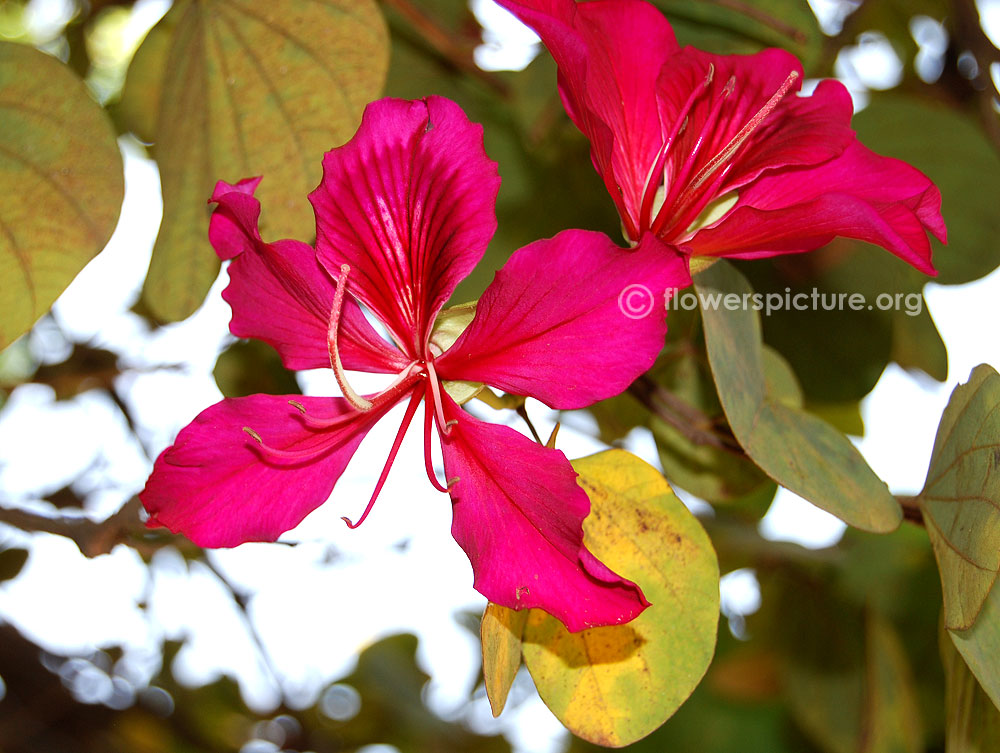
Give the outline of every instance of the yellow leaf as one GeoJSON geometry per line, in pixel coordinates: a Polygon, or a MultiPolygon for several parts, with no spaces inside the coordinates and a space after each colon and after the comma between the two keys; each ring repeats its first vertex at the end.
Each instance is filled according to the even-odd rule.
{"type": "Polygon", "coordinates": [[[0,227],[0,351],[32,326],[80,271],[107,243],[116,225],[124,192],[122,161],[110,120],[88,93],[82,81],[68,67],[55,58],[22,44],[0,42],[0,192],[4,198],[0,227]]]}
{"type": "Polygon", "coordinates": [[[601,745],[621,747],[644,737],[662,724],[684,702],[704,676],[714,652],[719,611],[718,564],[712,545],[699,522],[672,492],[661,474],[642,460],[622,450],[611,450],[573,462],[581,485],[587,490],[593,509],[584,524],[586,546],[615,572],[638,583],[652,605],[629,624],[569,633],[558,620],[539,610],[532,610],[524,632],[522,649],[527,667],[543,700],[566,727],[578,736],[601,745]]]}
{"type": "Polygon", "coordinates": [[[484,613],[480,631],[482,647],[484,682],[494,717],[499,716],[505,705],[509,691],[521,662],[522,635],[528,615],[528,611],[516,611],[490,602],[484,613]]]}
{"type": "Polygon", "coordinates": [[[130,127],[154,141],[153,152],[160,168],[163,198],[163,218],[143,294],[153,313],[164,320],[180,319],[195,311],[217,274],[219,265],[206,237],[210,212],[207,202],[217,181],[264,176],[257,194],[262,203],[262,234],[265,239],[295,238],[310,241],[316,224],[306,196],[320,180],[323,153],[346,142],[357,128],[364,106],[381,92],[388,64],[388,40],[384,21],[372,0],[317,0],[307,3],[290,0],[178,0],[140,47],[133,61],[118,112],[130,127]]]}

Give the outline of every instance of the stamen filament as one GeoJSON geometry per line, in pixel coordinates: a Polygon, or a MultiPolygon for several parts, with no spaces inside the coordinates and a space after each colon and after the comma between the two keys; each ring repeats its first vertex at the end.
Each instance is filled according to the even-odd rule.
{"type": "Polygon", "coordinates": [[[640,228],[648,227],[652,216],[654,200],[659,187],[659,176],[663,171],[666,158],[672,145],[686,122],[690,110],[703,93],[707,91],[714,77],[715,66],[710,63],[708,71],[701,87],[693,90],[676,117],[671,133],[665,141],[647,178],[643,194],[643,200],[640,212],[639,222],[640,228]]]}
{"type": "Polygon", "coordinates": [[[686,191],[687,181],[697,162],[698,157],[718,119],[725,102],[734,89],[734,80],[732,76],[727,82],[720,96],[716,98],[708,115],[703,123],[694,145],[686,156],[682,165],[675,175],[659,212],[653,221],[651,230],[658,233],[677,207],[686,191]]]}
{"type": "Polygon", "coordinates": [[[792,70],[779,88],[769,99],[765,104],[743,127],[722,151],[717,154],[699,173],[687,188],[685,193],[696,191],[721,165],[729,160],[752,133],[774,109],[784,97],[799,76],[798,71],[792,70]]]}
{"type": "Polygon", "coordinates": [[[431,439],[433,419],[432,393],[428,384],[426,391],[424,430],[424,450],[425,470],[428,478],[434,488],[441,492],[447,492],[447,487],[442,485],[437,478],[433,466],[431,453],[432,451],[432,444],[431,439]]]}
{"type": "Polygon", "coordinates": [[[247,425],[241,429],[256,442],[262,452],[271,458],[296,462],[301,462],[310,460],[321,454],[329,448],[329,444],[321,444],[317,446],[298,450],[285,450],[272,447],[266,444],[258,433],[247,425]]]}
{"type": "Polygon", "coordinates": [[[450,432],[451,423],[445,421],[439,380],[432,360],[427,360],[426,365],[433,401],[435,413],[441,435],[447,436],[450,432]]]}
{"type": "Polygon", "coordinates": [[[338,341],[339,325],[344,303],[347,280],[350,270],[350,265],[344,264],[340,268],[340,274],[331,310],[327,336],[328,349],[331,366],[344,397],[358,410],[364,412],[371,410],[373,406],[372,402],[359,395],[349,384],[340,358],[338,341]]]}
{"type": "Polygon", "coordinates": [[[341,517],[350,529],[354,529],[360,526],[365,520],[373,508],[375,502],[383,487],[406,432],[419,405],[420,397],[419,391],[414,391],[407,408],[382,471],[372,495],[362,515],[356,523],[352,523],[348,517],[341,517]]]}

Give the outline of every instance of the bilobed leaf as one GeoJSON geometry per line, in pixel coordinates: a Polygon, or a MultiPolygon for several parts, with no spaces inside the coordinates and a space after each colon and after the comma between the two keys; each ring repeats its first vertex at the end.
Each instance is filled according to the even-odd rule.
{"type": "Polygon", "coordinates": [[[975,623],[1000,569],[1000,375],[988,365],[981,365],[972,372],[968,383],[956,387],[940,422],[925,485],[918,499],[939,566],[942,581],[945,627],[955,630],[968,630],[975,623]]]}
{"type": "Polygon", "coordinates": [[[573,462],[593,506],[584,524],[586,546],[614,571],[638,583],[652,605],[630,623],[569,633],[558,620],[538,610],[532,610],[524,631],[523,656],[542,699],[565,726],[582,738],[605,746],[622,747],[643,737],[662,724],[684,702],[702,678],[713,656],[719,610],[718,565],[712,545],[697,519],[681,504],[657,470],[623,450],[611,450],[573,462]]]}
{"type": "Polygon", "coordinates": [[[289,0],[180,0],[145,40],[131,67],[120,112],[140,134],[150,131],[161,175],[164,213],[145,288],[146,301],[156,317],[179,320],[192,312],[201,301],[218,271],[218,262],[207,241],[209,210],[206,202],[217,180],[233,182],[246,177],[265,176],[257,194],[263,205],[264,238],[294,237],[309,240],[314,235],[314,220],[306,195],[320,181],[322,153],[347,141],[355,131],[365,104],[380,94],[388,62],[388,44],[384,21],[372,0],[317,0],[306,3],[289,0]]]}
{"type": "Polygon", "coordinates": [[[522,634],[528,617],[528,611],[517,611],[489,602],[484,613],[480,630],[482,649],[484,679],[487,693],[494,716],[499,716],[505,705],[507,697],[521,663],[522,634]]]}
{"type": "Polygon", "coordinates": [[[1000,710],[991,701],[957,650],[947,630],[942,630],[940,642],[941,657],[946,677],[945,704],[945,750],[949,753],[983,753],[1000,749],[1000,710]]]}
{"type": "Polygon", "coordinates": [[[753,292],[744,278],[728,263],[721,260],[695,276],[695,283],[703,305],[702,311],[708,356],[721,402],[734,434],[748,455],[776,482],[855,527],[874,532],[886,532],[897,528],[902,518],[901,509],[884,483],[874,473],[857,450],[844,435],[820,419],[770,394],[767,385],[759,314],[745,303],[753,292]],[[732,294],[734,306],[725,306],[723,297],[732,294]]]}
{"type": "Polygon", "coordinates": [[[25,45],[0,41],[0,227],[0,350],[32,326],[90,259],[105,246],[115,227],[125,191],[122,162],[111,123],[99,105],[90,98],[82,81],[59,60],[25,45]]]}

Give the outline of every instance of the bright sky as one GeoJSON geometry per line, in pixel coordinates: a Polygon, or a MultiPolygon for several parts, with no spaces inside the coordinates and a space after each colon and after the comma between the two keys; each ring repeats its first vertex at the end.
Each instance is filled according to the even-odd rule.
{"type": "MultiPolygon", "coordinates": [[[[502,729],[522,751],[558,748],[562,728],[522,684],[514,695],[530,698],[494,722],[484,697],[462,712],[462,700],[477,680],[479,642],[453,619],[457,612],[480,613],[486,602],[472,590],[469,562],[450,536],[449,498],[433,490],[424,477],[419,421],[409,433],[373,513],[361,528],[349,532],[338,516],[355,516],[368,498],[399,422],[399,409],[371,431],[334,494],[339,503],[324,506],[284,539],[298,546],[250,544],[209,554],[212,562],[234,584],[253,592],[252,614],[288,697],[308,704],[329,680],[349,673],[360,649],[383,636],[407,630],[420,637],[419,662],[433,678],[426,698],[433,709],[449,718],[461,712],[473,727],[485,732],[502,729]]],[[[41,534],[31,537],[33,553],[21,577],[0,587],[0,615],[55,652],[85,653],[98,645],[125,644],[127,663],[138,687],[153,673],[161,639],[188,637],[174,669],[184,682],[208,682],[224,671],[237,675],[249,704],[263,710],[276,702],[275,686],[217,577],[200,565],[187,568],[178,554],[166,549],[154,558],[149,576],[135,553],[122,546],[108,556],[85,560],[68,540],[41,534]]],[[[123,138],[127,189],[121,221],[113,239],[57,302],[53,315],[70,338],[113,350],[138,372],[122,377],[118,385],[139,419],[147,452],[155,456],[193,416],[221,397],[211,375],[217,353],[226,341],[229,310],[219,295],[226,282],[223,274],[203,308],[188,320],[151,335],[143,321],[128,311],[140,288],[159,220],[160,204],[157,171],[135,143],[123,138]]],[[[0,489],[15,502],[45,509],[37,500],[93,465],[82,485],[102,490],[91,513],[103,518],[143,486],[150,464],[108,399],[93,391],[59,404],[47,387],[28,385],[16,390],[0,414],[0,489]]],[[[868,434],[857,446],[895,492],[914,492],[922,485],[938,420],[952,389],[981,361],[1000,366],[1000,341],[986,340],[968,322],[999,320],[1000,272],[960,288],[928,284],[927,305],[948,347],[950,371],[943,385],[890,366],[863,407],[868,434]]],[[[836,542],[844,527],[840,522],[783,490],[761,527],[766,536],[817,546],[836,542]]],[[[507,58],[513,67],[530,59],[534,35],[499,25],[506,14],[487,0],[472,0],[479,19],[494,29],[477,59],[485,66],[507,58]]],[[[727,613],[753,612],[759,599],[753,574],[745,570],[725,578],[723,594],[727,613]]],[[[586,419],[574,416],[559,434],[560,447],[572,458],[604,448],[586,434],[586,419]]],[[[56,360],[67,348],[57,332],[41,327],[30,338],[31,348],[56,360]]],[[[328,372],[300,374],[300,384],[308,394],[337,392],[328,372]]],[[[644,429],[629,436],[628,448],[658,466],[653,439],[644,429]]],[[[553,412],[530,400],[529,411],[543,436],[555,421],[553,412]]],[[[869,58],[846,67],[857,72],[888,52],[875,46],[856,53],[869,58]]],[[[151,24],[164,5],[147,0],[140,5],[144,25],[151,24]]],[[[8,545],[25,541],[24,534],[3,528],[0,539],[8,545]]],[[[1000,18],[1000,0],[989,0],[982,5],[1000,18]]],[[[480,414],[496,420],[511,420],[484,407],[480,414]]],[[[364,377],[359,375],[354,386],[365,391],[364,377]]],[[[870,77],[852,85],[876,85],[870,77]]]]}

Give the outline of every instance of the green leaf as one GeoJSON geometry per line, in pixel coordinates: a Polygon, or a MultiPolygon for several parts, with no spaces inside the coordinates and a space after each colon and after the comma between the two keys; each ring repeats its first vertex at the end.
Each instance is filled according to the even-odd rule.
{"type": "Polygon", "coordinates": [[[489,602],[484,613],[480,629],[485,687],[494,717],[499,716],[505,705],[507,697],[521,663],[522,636],[528,616],[528,611],[517,611],[489,602]]]}
{"type": "MultiPolygon", "coordinates": [[[[1000,194],[1000,159],[975,120],[950,107],[896,94],[874,96],[870,104],[852,121],[862,141],[877,152],[905,160],[925,172],[941,190],[944,215],[948,228],[948,244],[945,248],[934,240],[934,263],[939,272],[936,283],[959,284],[985,276],[1000,264],[1000,246],[995,242],[1000,233],[1000,213],[996,212],[997,198],[1000,194]]],[[[923,281],[923,276],[914,271],[913,275],[923,281]]]]}
{"type": "Polygon", "coordinates": [[[884,483],[874,473],[847,438],[824,421],[768,394],[759,314],[744,303],[753,292],[744,278],[727,262],[718,262],[695,276],[696,287],[703,304],[702,312],[708,356],[722,405],[734,434],[749,456],[775,481],[853,526],[875,532],[887,532],[897,528],[902,518],[902,510],[884,483]],[[726,301],[737,304],[727,311],[726,301]]]}
{"type": "Polygon", "coordinates": [[[901,640],[893,625],[884,617],[871,610],[862,610],[811,579],[784,583],[778,614],[783,621],[772,638],[785,655],[784,690],[792,714],[811,739],[829,753],[920,753],[924,750],[914,678],[901,640]]]}
{"type": "MultiPolygon", "coordinates": [[[[742,498],[768,484],[768,479],[751,460],[734,448],[695,441],[672,424],[654,415],[649,419],[649,425],[656,441],[665,475],[677,486],[709,502],[727,502],[742,498]]],[[[710,430],[721,423],[722,411],[704,354],[698,352],[687,342],[674,353],[668,354],[652,376],[655,382],[711,420],[711,425],[702,428],[710,430]]],[[[654,393],[650,399],[657,400],[654,393]]]]}
{"type": "Polygon", "coordinates": [[[77,76],[57,59],[24,45],[0,41],[0,190],[3,196],[0,231],[0,350],[30,328],[81,270],[107,243],[116,225],[125,189],[122,162],[111,123],[77,76]]]}
{"type": "Polygon", "coordinates": [[[628,624],[569,633],[558,620],[538,610],[532,610],[523,634],[524,661],[544,702],[573,734],[602,745],[620,747],[643,737],[662,724],[692,692],[705,673],[713,655],[719,611],[718,566],[712,545],[700,524],[672,492],[661,475],[649,465],[623,450],[611,450],[573,462],[592,503],[591,512],[584,524],[586,544],[594,554],[616,572],[639,583],[652,606],[628,624]]]}
{"type": "Polygon", "coordinates": [[[939,425],[926,482],[918,500],[940,569],[943,593],[945,627],[965,631],[975,623],[1000,569],[1000,414],[1000,375],[988,365],[981,365],[972,372],[968,383],[956,387],[939,425]]]}
{"type": "Polygon", "coordinates": [[[309,4],[284,0],[180,0],[143,42],[129,72],[119,114],[139,132],[152,138],[160,170],[164,205],[162,222],[143,294],[154,316],[172,321],[188,316],[198,306],[218,272],[218,262],[206,238],[210,208],[206,203],[216,182],[263,175],[258,194],[263,206],[262,233],[267,238],[294,237],[309,240],[314,233],[314,218],[306,197],[319,181],[323,153],[347,141],[355,131],[364,105],[380,93],[388,63],[387,30],[372,0],[318,0],[309,4]]]}
{"type": "Polygon", "coordinates": [[[945,704],[945,748],[948,753],[986,753],[990,751],[1000,750],[1000,711],[991,701],[969,669],[947,632],[942,629],[940,643],[941,658],[946,677],[945,704]]]}
{"type": "Polygon", "coordinates": [[[1000,654],[1000,589],[994,587],[985,602],[974,625],[968,630],[948,630],[954,644],[988,696],[996,707],[1000,710],[1000,668],[996,659],[1000,654]]]}
{"type": "Polygon", "coordinates": [[[673,24],[680,42],[723,54],[753,52],[766,47],[784,47],[809,64],[820,54],[823,37],[815,16],[806,0],[759,0],[737,3],[720,2],[712,3],[701,0],[654,0],[673,24]]]}
{"type": "Polygon", "coordinates": [[[301,391],[293,373],[286,369],[276,351],[264,342],[257,340],[242,340],[234,343],[219,356],[212,374],[224,397],[240,397],[259,393],[277,395],[298,395],[301,391]]]}

